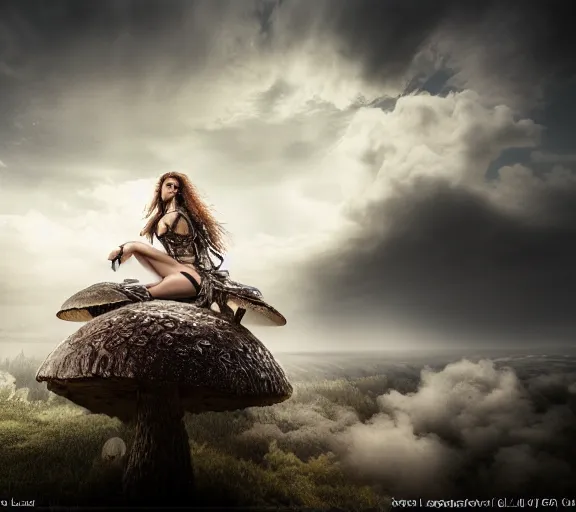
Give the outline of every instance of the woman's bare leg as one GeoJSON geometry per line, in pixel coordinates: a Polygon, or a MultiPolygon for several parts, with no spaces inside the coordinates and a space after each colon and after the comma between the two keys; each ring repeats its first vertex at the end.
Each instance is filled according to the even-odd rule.
{"type": "MultiPolygon", "coordinates": [[[[150,262],[150,261],[147,257],[135,252],[133,255],[140,264],[145,268],[160,277],[154,266],[150,262]]],[[[148,289],[162,282],[162,277],[160,280],[153,283],[149,283],[144,285],[148,289]]]]}
{"type": "MultiPolygon", "coordinates": [[[[155,269],[149,262],[148,258],[137,253],[132,254],[140,264],[145,268],[155,274],[158,275],[155,269]]],[[[161,280],[154,283],[150,283],[145,285],[146,289],[156,285],[163,281],[160,279],[161,280]]]]}
{"type": "Polygon", "coordinates": [[[136,253],[133,253],[134,258],[145,268],[159,277],[160,277],[157,273],[155,268],[150,264],[148,258],[142,255],[141,256],[138,252],[134,252],[136,253]]]}
{"type": "Polygon", "coordinates": [[[153,297],[163,299],[170,299],[194,297],[196,294],[196,290],[192,284],[181,272],[184,271],[192,275],[200,285],[201,278],[197,271],[189,266],[180,263],[165,253],[145,244],[138,242],[131,242],[130,245],[125,246],[125,255],[122,259],[123,263],[133,255],[146,269],[150,270],[163,279],[158,282],[145,285],[148,290],[153,297]]]}
{"type": "Polygon", "coordinates": [[[140,261],[145,261],[145,268],[150,269],[160,277],[163,278],[171,274],[183,271],[190,273],[200,284],[201,278],[197,271],[189,265],[185,265],[180,263],[167,254],[146,244],[139,242],[131,242],[125,246],[124,255],[122,259],[122,264],[133,255],[140,261]]]}

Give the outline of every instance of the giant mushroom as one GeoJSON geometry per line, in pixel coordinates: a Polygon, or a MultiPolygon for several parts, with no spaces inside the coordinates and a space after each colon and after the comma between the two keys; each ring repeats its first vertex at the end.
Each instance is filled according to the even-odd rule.
{"type": "Polygon", "coordinates": [[[58,345],[39,368],[36,378],[39,382],[46,381],[48,389],[95,413],[105,414],[127,423],[135,422],[135,437],[128,456],[123,478],[124,493],[129,502],[144,501],[149,504],[158,499],[164,503],[192,496],[193,474],[188,437],[183,420],[184,412],[224,411],[241,409],[254,406],[267,406],[287,400],[292,395],[292,388],[283,370],[265,346],[244,326],[227,320],[212,310],[174,301],[156,300],[150,302],[129,304],[95,317],[58,345]]]}

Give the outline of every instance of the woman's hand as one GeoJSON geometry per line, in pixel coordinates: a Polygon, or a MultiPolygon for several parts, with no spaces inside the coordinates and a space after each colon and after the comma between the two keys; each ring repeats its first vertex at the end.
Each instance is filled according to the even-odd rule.
{"type": "Polygon", "coordinates": [[[119,247],[115,249],[109,254],[108,259],[109,261],[113,261],[117,257],[121,250],[121,248],[119,247]]]}
{"type": "Polygon", "coordinates": [[[121,252],[123,253],[121,258],[120,263],[124,263],[132,254],[132,244],[130,242],[123,244],[122,248],[119,246],[116,248],[109,254],[108,259],[110,261],[114,261],[118,256],[121,252]]]}

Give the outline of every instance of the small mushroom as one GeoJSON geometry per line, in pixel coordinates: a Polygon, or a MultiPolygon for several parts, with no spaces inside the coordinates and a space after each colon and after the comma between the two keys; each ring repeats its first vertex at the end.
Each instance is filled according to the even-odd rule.
{"type": "Polygon", "coordinates": [[[115,436],[107,440],[104,444],[102,448],[101,455],[102,460],[108,463],[118,463],[124,456],[126,452],[126,445],[124,441],[119,437],[115,436]]]}
{"type": "Polygon", "coordinates": [[[132,502],[148,502],[157,497],[163,504],[191,495],[193,476],[189,442],[183,421],[184,412],[222,411],[269,405],[287,400],[292,395],[292,388],[282,369],[268,350],[251,332],[241,325],[227,321],[213,311],[190,304],[161,300],[130,304],[101,315],[90,321],[56,347],[39,368],[36,378],[39,382],[46,381],[48,389],[95,413],[100,413],[119,418],[123,422],[135,422],[135,438],[129,453],[123,480],[125,496],[132,502]]]}

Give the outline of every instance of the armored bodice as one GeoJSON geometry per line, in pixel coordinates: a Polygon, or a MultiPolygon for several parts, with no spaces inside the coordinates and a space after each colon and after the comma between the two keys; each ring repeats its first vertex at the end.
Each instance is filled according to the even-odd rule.
{"type": "Polygon", "coordinates": [[[222,256],[210,246],[205,228],[201,227],[197,228],[185,210],[178,208],[176,218],[172,225],[169,225],[166,232],[161,235],[156,234],[156,237],[170,256],[181,263],[188,264],[192,264],[199,269],[206,270],[218,269],[221,265],[223,260],[222,256]],[[177,233],[174,229],[177,225],[180,217],[184,218],[188,226],[188,234],[183,234],[177,233]],[[216,266],[210,256],[210,253],[221,261],[216,266]]]}
{"type": "Polygon", "coordinates": [[[175,259],[181,263],[195,263],[196,257],[193,247],[194,246],[195,232],[190,222],[188,222],[188,234],[183,234],[177,233],[174,229],[183,213],[179,209],[177,216],[172,225],[168,225],[166,232],[160,235],[156,232],[156,236],[166,251],[168,255],[175,259]]]}

